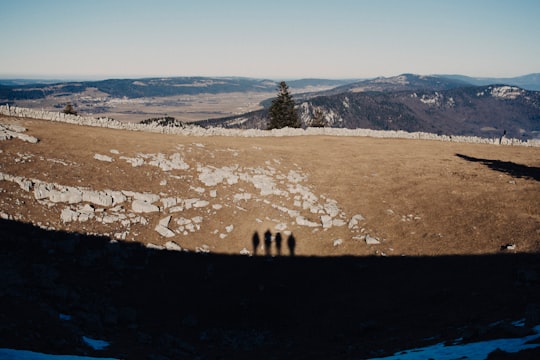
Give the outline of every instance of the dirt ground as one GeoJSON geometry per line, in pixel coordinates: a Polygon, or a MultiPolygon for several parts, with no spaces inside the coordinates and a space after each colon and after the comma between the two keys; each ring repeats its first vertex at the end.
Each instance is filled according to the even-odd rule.
{"type": "MultiPolygon", "coordinates": [[[[270,230],[275,234],[277,224],[286,224],[286,230],[293,233],[297,241],[296,254],[325,256],[383,254],[388,256],[415,255],[491,254],[501,252],[501,246],[516,245],[512,252],[536,252],[540,250],[540,148],[487,145],[410,140],[320,136],[243,138],[239,137],[187,137],[85,127],[44,121],[2,117],[1,122],[19,124],[27,128],[27,134],[37,137],[40,143],[31,144],[15,139],[0,142],[0,171],[7,174],[72,186],[82,186],[97,190],[128,190],[188,198],[199,197],[221,205],[222,209],[186,209],[181,214],[189,219],[198,215],[204,218],[199,230],[186,235],[178,234],[172,239],[184,248],[192,250],[204,243],[215,253],[238,253],[244,248],[251,249],[252,233],[270,230]],[[202,166],[217,168],[227,167],[271,175],[277,187],[285,189],[290,185],[284,177],[292,171],[303,177],[299,184],[308,189],[321,205],[330,198],[340,209],[339,216],[346,224],[329,228],[300,226],[277,206],[294,209],[294,196],[261,195],[252,183],[240,181],[232,185],[225,182],[206,188],[198,177],[202,166]],[[155,166],[134,167],[120,158],[157,153],[167,155],[179,153],[190,168],[186,170],[163,171],[155,166]],[[346,225],[354,214],[361,214],[363,219],[353,231],[346,225]],[[380,245],[367,245],[360,237],[367,234],[380,240],[380,245]],[[243,192],[251,194],[252,199],[232,203],[234,195],[243,192]],[[114,158],[113,163],[94,160],[94,154],[104,154],[114,158]],[[209,198],[209,190],[216,190],[217,196],[209,198]],[[227,233],[224,228],[231,225],[235,229],[227,233]]],[[[65,223],[60,220],[61,206],[46,206],[37,203],[30,192],[23,192],[16,183],[0,182],[0,210],[25,222],[47,224],[55,229],[87,233],[113,234],[119,224],[109,225],[90,221],[65,223]]],[[[127,239],[145,243],[163,244],[167,240],[153,230],[165,213],[147,214],[149,225],[132,229],[127,239]]],[[[320,215],[305,211],[301,214],[311,221],[320,224],[320,215]]]]}
{"type": "MultiPolygon", "coordinates": [[[[402,350],[441,343],[467,342],[527,336],[540,321],[540,148],[348,137],[311,136],[297,137],[189,137],[93,128],[29,119],[0,117],[0,123],[22,125],[40,141],[34,145],[17,139],[0,141],[0,172],[4,175],[94,190],[126,190],[168,197],[206,201],[200,205],[175,212],[161,203],[159,211],[141,214],[148,223],[126,225],[118,221],[61,221],[61,211],[80,205],[36,200],[33,193],[11,180],[0,181],[0,300],[0,348],[31,350],[43,353],[81,355],[127,359],[284,359],[365,359],[391,355],[402,350]],[[296,237],[295,257],[283,246],[283,255],[278,257],[273,243],[270,256],[253,256],[252,236],[268,230],[296,237]],[[152,155],[179,156],[190,168],[166,170],[150,163],[152,155]],[[169,215],[175,235],[167,239],[155,231],[156,224],[169,215]],[[211,184],[201,175],[218,169],[238,177],[211,184]],[[189,252],[156,250],[145,245],[160,246],[171,240],[189,252]],[[90,348],[82,337],[105,340],[109,345],[101,351],[90,348]],[[178,220],[201,219],[191,231],[180,231],[178,220]],[[142,158],[147,162],[135,168],[127,159],[142,158]],[[331,216],[332,226],[322,227],[321,216],[331,216]],[[127,236],[124,241],[111,241],[119,231],[127,236]],[[95,159],[96,154],[110,156],[110,162],[95,159]],[[319,213],[304,207],[307,198],[319,213]],[[367,245],[367,235],[381,243],[367,245]],[[210,253],[195,253],[202,246],[210,253]],[[521,319],[525,326],[513,325],[521,319]]],[[[491,353],[488,359],[538,359],[540,348],[510,354],[500,351],[491,353]]],[[[116,211],[93,204],[96,214],[131,215],[132,208],[126,201],[116,211]]]]}

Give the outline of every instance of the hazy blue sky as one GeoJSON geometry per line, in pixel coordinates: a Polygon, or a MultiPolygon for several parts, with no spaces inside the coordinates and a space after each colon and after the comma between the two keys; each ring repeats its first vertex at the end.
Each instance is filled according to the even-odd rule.
{"type": "Polygon", "coordinates": [[[241,76],[280,79],[308,77],[337,78],[357,78],[396,75],[407,72],[421,74],[463,74],[472,76],[509,77],[540,71],[540,0],[268,0],[264,1],[250,0],[91,0],[0,0],[0,76],[40,76],[61,78],[86,77],[185,76],[241,76]]]}

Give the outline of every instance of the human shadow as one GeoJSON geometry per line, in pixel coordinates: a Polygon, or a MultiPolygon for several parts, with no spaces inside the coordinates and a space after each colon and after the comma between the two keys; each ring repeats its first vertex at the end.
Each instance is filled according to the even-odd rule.
{"type": "Polygon", "coordinates": [[[257,231],[255,231],[252,237],[252,241],[253,253],[254,255],[258,255],[257,254],[258,247],[260,243],[260,239],[259,235],[257,231]]]}
{"type": "Polygon", "coordinates": [[[296,240],[293,234],[292,233],[288,236],[287,243],[289,251],[289,255],[294,258],[295,254],[296,240]]]}
{"type": "Polygon", "coordinates": [[[278,256],[281,256],[281,252],[282,236],[280,232],[277,232],[274,239],[276,247],[276,251],[278,256]]]}
{"type": "Polygon", "coordinates": [[[205,254],[151,249],[134,242],[112,241],[108,238],[58,231],[49,231],[21,222],[0,220],[0,348],[24,349],[53,354],[66,354],[129,359],[168,358],[172,359],[211,358],[259,359],[270,358],[370,358],[388,355],[400,350],[462,338],[467,341],[493,336],[512,337],[540,321],[540,254],[503,254],[484,256],[390,257],[340,257],[288,256],[272,262],[260,256],[205,254]],[[102,350],[94,350],[84,343],[82,336],[109,341],[109,346],[102,350]],[[527,325],[520,330],[510,324],[510,320],[523,319],[527,325]]]}
{"type": "Polygon", "coordinates": [[[272,234],[269,229],[264,233],[264,243],[265,255],[267,256],[271,256],[272,235],[272,234]]]}
{"type": "Polygon", "coordinates": [[[529,179],[533,180],[540,181],[540,168],[536,167],[531,167],[526,165],[518,164],[513,162],[478,158],[473,157],[462,154],[456,153],[456,156],[463,159],[467,161],[481,163],[491,169],[497,171],[505,173],[513,177],[520,178],[529,179]]]}

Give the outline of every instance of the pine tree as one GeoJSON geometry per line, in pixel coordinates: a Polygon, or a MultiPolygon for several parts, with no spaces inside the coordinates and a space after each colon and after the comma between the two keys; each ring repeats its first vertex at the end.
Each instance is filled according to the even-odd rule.
{"type": "Polygon", "coordinates": [[[269,110],[269,115],[268,130],[287,127],[298,128],[300,127],[300,123],[298,115],[295,109],[295,103],[290,94],[286,83],[283,80],[279,85],[277,98],[273,100],[269,110]]]}

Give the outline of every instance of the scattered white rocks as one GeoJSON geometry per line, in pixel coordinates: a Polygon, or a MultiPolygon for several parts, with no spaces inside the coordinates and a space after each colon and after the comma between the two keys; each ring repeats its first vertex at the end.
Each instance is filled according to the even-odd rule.
{"type": "Polygon", "coordinates": [[[99,206],[109,207],[119,203],[123,203],[127,199],[124,195],[119,192],[115,192],[114,196],[112,191],[100,191],[86,190],[82,192],[82,201],[90,202],[99,206]]]}
{"type": "Polygon", "coordinates": [[[143,158],[134,158],[130,157],[120,156],[120,159],[124,160],[132,165],[132,167],[139,167],[143,165],[144,165],[145,161],[143,158]]]}
{"type": "Polygon", "coordinates": [[[175,242],[173,241],[167,241],[165,244],[165,249],[175,251],[181,251],[183,250],[182,247],[175,242]]]}
{"type": "Polygon", "coordinates": [[[162,218],[156,226],[155,229],[161,236],[169,238],[170,237],[174,237],[176,234],[170,229],[169,228],[169,224],[171,220],[172,216],[169,215],[168,217],[162,218]]]}
{"type": "Polygon", "coordinates": [[[146,246],[147,248],[157,250],[161,250],[165,249],[165,247],[160,245],[158,245],[151,243],[147,243],[146,246]]]}
{"type": "Polygon", "coordinates": [[[360,214],[355,214],[350,220],[348,224],[348,228],[351,230],[358,229],[358,225],[360,221],[364,221],[366,219],[360,214]]]}
{"type": "Polygon", "coordinates": [[[139,156],[148,159],[148,164],[152,166],[156,166],[160,168],[164,171],[179,170],[186,170],[190,168],[189,164],[188,164],[182,159],[181,155],[177,153],[173,154],[167,158],[164,154],[159,153],[157,154],[139,154],[139,156]]]}
{"type": "Polygon", "coordinates": [[[368,235],[365,236],[365,241],[367,245],[377,245],[381,243],[379,239],[375,237],[373,237],[368,234],[368,235]]]}
{"type": "Polygon", "coordinates": [[[420,216],[416,216],[412,214],[407,214],[409,215],[402,215],[401,221],[406,222],[410,222],[414,220],[415,221],[421,220],[421,218],[420,216]]]}
{"type": "Polygon", "coordinates": [[[234,194],[233,199],[234,202],[246,201],[251,200],[252,196],[252,194],[246,192],[242,193],[234,194]]]}
{"type": "Polygon", "coordinates": [[[339,239],[335,239],[333,242],[333,246],[335,247],[343,245],[343,240],[338,238],[339,239]]]}
{"type": "Polygon", "coordinates": [[[138,213],[146,213],[159,212],[159,207],[148,202],[143,200],[134,200],[132,203],[132,208],[133,212],[138,213]]]}
{"type": "Polygon", "coordinates": [[[341,219],[333,219],[332,222],[332,226],[340,227],[345,225],[347,224],[346,221],[345,221],[341,219]]]}
{"type": "MultiPolygon", "coordinates": [[[[39,141],[38,139],[29,135],[23,133],[27,131],[27,129],[21,126],[13,124],[0,124],[0,141],[5,140],[9,140],[13,138],[16,138],[23,141],[35,144],[39,141]]],[[[0,107],[0,114],[1,112],[1,105],[0,107]]]]}
{"type": "Polygon", "coordinates": [[[105,162],[113,162],[113,158],[107,155],[97,154],[97,152],[94,156],[94,159],[105,162]]]}
{"type": "MultiPolygon", "coordinates": [[[[176,146],[179,152],[168,155],[160,153],[156,154],[137,154],[133,157],[120,156],[121,152],[112,148],[109,155],[95,154],[93,159],[111,163],[118,160],[125,160],[133,166],[155,166],[167,173],[167,179],[161,178],[159,185],[168,186],[168,179],[179,179],[189,182],[190,186],[184,198],[172,196],[169,187],[160,194],[143,193],[131,191],[95,190],[82,187],[73,187],[7,175],[0,173],[0,180],[14,181],[25,191],[34,193],[34,197],[43,205],[51,207],[59,203],[68,204],[61,211],[60,218],[63,223],[76,221],[85,222],[92,220],[104,224],[117,224],[125,227],[112,233],[116,239],[123,240],[129,235],[131,224],[148,225],[148,220],[140,214],[150,214],[162,217],[154,229],[161,237],[170,238],[180,235],[187,235],[201,229],[203,217],[193,215],[202,214],[216,216],[216,212],[226,207],[246,212],[250,212],[250,205],[257,203],[268,205],[279,211],[279,215],[265,220],[273,223],[276,231],[286,232],[289,223],[312,228],[315,233],[321,227],[326,230],[347,225],[349,230],[356,232],[359,228],[359,223],[365,219],[362,215],[357,214],[350,218],[341,210],[337,201],[315,193],[305,183],[309,177],[298,170],[289,170],[281,173],[278,159],[264,161],[262,166],[252,167],[242,167],[237,164],[219,167],[197,164],[193,170],[184,159],[183,154],[193,151],[206,151],[203,146],[194,145],[198,150],[185,146],[176,146]],[[196,174],[180,175],[178,171],[190,170],[196,174]],[[227,191],[223,191],[224,197],[218,199],[218,189],[221,195],[222,187],[228,187],[227,191]],[[179,217],[178,212],[185,215],[179,217]]],[[[218,230],[214,233],[224,240],[235,228],[235,224],[229,224],[221,234],[218,230]]],[[[148,244],[160,249],[181,250],[180,245],[168,241],[166,246],[148,244]]],[[[366,243],[372,244],[379,239],[365,236],[366,243]]],[[[335,239],[332,244],[337,247],[343,244],[343,239],[335,239]]],[[[210,251],[208,246],[200,246],[198,252],[206,252],[210,251]]],[[[256,220],[259,224],[263,222],[260,218],[256,220]]]]}
{"type": "Polygon", "coordinates": [[[67,223],[65,222],[77,221],[78,217],[79,217],[79,213],[70,209],[71,208],[64,208],[61,213],[61,218],[62,222],[67,223]]]}
{"type": "Polygon", "coordinates": [[[176,235],[173,231],[168,228],[158,224],[155,228],[155,231],[159,233],[161,236],[169,238],[169,237],[173,237],[176,235]]]}
{"type": "Polygon", "coordinates": [[[175,197],[169,197],[165,198],[162,198],[160,199],[163,205],[163,208],[166,209],[176,206],[178,203],[178,199],[175,197]]]}
{"type": "Polygon", "coordinates": [[[210,253],[210,249],[208,245],[204,244],[202,246],[198,247],[196,247],[195,252],[198,253],[210,253]]]}
{"type": "Polygon", "coordinates": [[[210,204],[209,201],[205,200],[197,200],[191,205],[195,208],[200,208],[208,206],[210,204]]]}
{"type": "Polygon", "coordinates": [[[332,217],[328,215],[322,215],[320,218],[322,225],[323,229],[328,229],[332,227],[332,217]]]}
{"type": "Polygon", "coordinates": [[[203,183],[208,187],[217,185],[223,182],[225,182],[230,185],[237,184],[240,177],[234,173],[237,169],[237,167],[228,167],[216,168],[208,166],[203,167],[199,165],[197,169],[199,173],[199,180],[203,183]]]}

